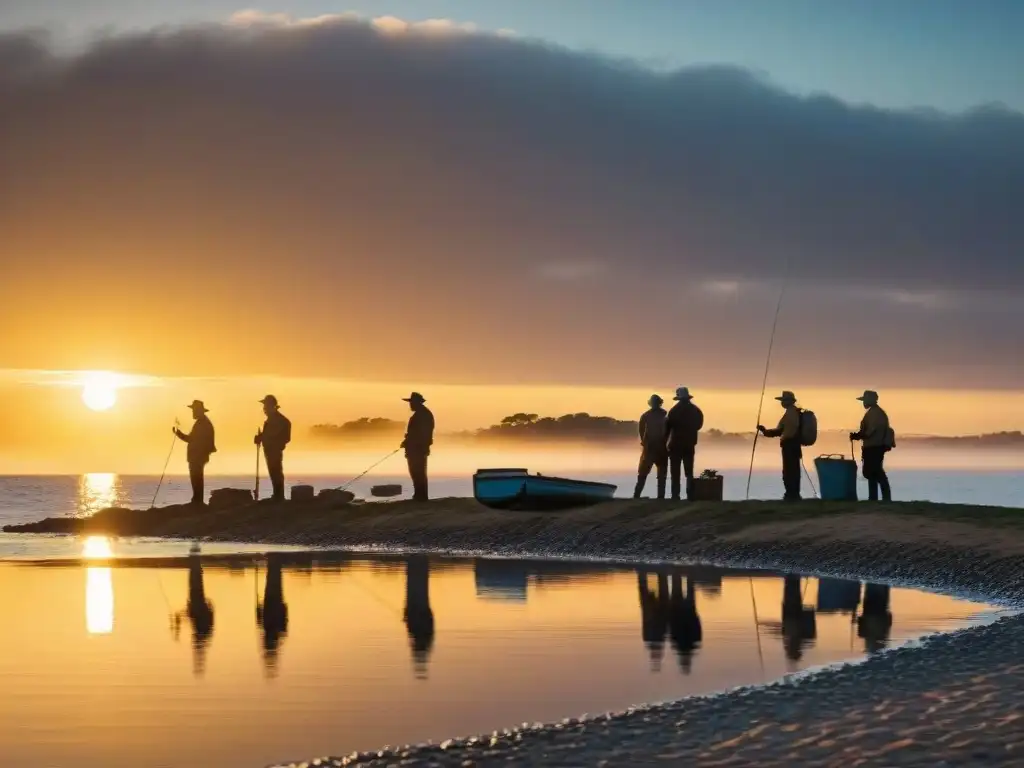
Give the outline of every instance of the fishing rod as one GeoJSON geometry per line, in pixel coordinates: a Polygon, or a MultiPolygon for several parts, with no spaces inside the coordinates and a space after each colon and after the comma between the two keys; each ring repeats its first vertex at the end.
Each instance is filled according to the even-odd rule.
{"type": "MultiPolygon", "coordinates": [[[[166,458],[162,473],[153,497],[150,508],[151,509],[155,508],[155,505],[158,495],[163,484],[166,473],[177,439],[177,435],[173,434],[170,448],[166,458]]],[[[180,423],[179,419],[175,418],[174,423],[175,430],[179,427],[180,423]]]]}
{"type": "Polygon", "coordinates": [[[259,442],[256,445],[256,460],[255,481],[254,500],[259,502],[260,476],[260,450],[261,446],[259,442]]]}
{"type": "Polygon", "coordinates": [[[782,285],[775,310],[765,366],[756,424],[746,488],[746,500],[750,499],[750,488],[758,438],[760,433],[757,427],[761,425],[761,420],[765,393],[776,332],[782,304],[787,289],[789,273],[789,258],[787,257],[782,285]]]}
{"type": "Polygon", "coordinates": [[[399,448],[396,449],[373,464],[357,476],[350,480],[346,483],[333,489],[337,491],[345,490],[354,483],[366,475],[372,470],[396,454],[403,449],[399,448]]]}

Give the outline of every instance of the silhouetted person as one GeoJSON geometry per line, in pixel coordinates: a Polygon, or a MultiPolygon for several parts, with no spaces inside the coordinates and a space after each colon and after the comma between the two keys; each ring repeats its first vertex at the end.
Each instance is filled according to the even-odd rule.
{"type": "Polygon", "coordinates": [[[868,481],[870,501],[877,501],[880,487],[883,501],[891,501],[891,490],[887,475],[884,469],[884,456],[891,447],[891,436],[889,420],[887,414],[878,404],[878,393],[868,390],[857,399],[861,401],[866,409],[858,431],[850,434],[850,440],[862,440],[862,471],[864,478],[868,481]]]}
{"type": "Polygon", "coordinates": [[[695,586],[691,577],[687,577],[685,595],[683,591],[682,576],[675,572],[672,577],[672,591],[670,607],[670,632],[672,643],[677,655],[680,668],[686,675],[690,673],[694,651],[698,648],[702,640],[702,625],[697,611],[695,586]]]}
{"type": "Polygon", "coordinates": [[[202,676],[205,671],[206,652],[213,632],[214,620],[213,604],[206,600],[201,562],[199,555],[190,555],[189,560],[189,590],[186,612],[192,626],[193,636],[192,640],[193,652],[193,671],[196,676],[202,676]]]}
{"type": "Polygon", "coordinates": [[[667,446],[670,463],[672,500],[679,501],[681,490],[681,468],[686,478],[686,494],[688,500],[692,499],[695,455],[699,431],[703,428],[704,418],[703,413],[694,403],[687,387],[678,387],[674,399],[677,403],[669,411],[667,417],[667,446]]]}
{"type": "Polygon", "coordinates": [[[892,615],[890,611],[890,587],[886,585],[867,583],[864,588],[864,595],[862,615],[857,618],[858,636],[864,639],[866,652],[872,653],[885,648],[889,639],[892,622],[892,615]]]}
{"type": "Polygon", "coordinates": [[[429,598],[429,559],[422,555],[414,555],[409,557],[406,563],[406,596],[404,618],[410,642],[416,678],[426,679],[428,661],[433,646],[435,629],[434,618],[429,598]]]}
{"type": "Polygon", "coordinates": [[[283,453],[291,438],[291,423],[280,411],[277,399],[274,395],[268,395],[261,400],[266,418],[263,426],[254,439],[254,443],[262,447],[273,489],[272,501],[285,501],[285,493],[283,463],[283,453]]]}
{"type": "Polygon", "coordinates": [[[814,610],[804,608],[802,601],[801,580],[798,575],[790,574],[784,577],[784,588],[782,608],[782,627],[783,641],[787,658],[793,661],[799,660],[802,656],[804,647],[816,637],[816,622],[814,610]]]}
{"type": "Polygon", "coordinates": [[[272,674],[276,671],[279,649],[282,638],[287,635],[288,619],[288,608],[283,598],[282,565],[280,555],[268,553],[266,581],[262,606],[257,603],[257,622],[262,629],[263,657],[265,668],[268,674],[272,674]]]}
{"type": "Polygon", "coordinates": [[[187,443],[187,459],[193,495],[191,503],[195,505],[203,505],[205,500],[204,487],[204,475],[205,467],[212,453],[216,452],[214,428],[212,423],[206,415],[208,411],[201,400],[194,400],[190,407],[195,422],[190,433],[186,434],[176,427],[172,429],[179,439],[187,443]]]}
{"type": "Polygon", "coordinates": [[[659,573],[657,592],[652,592],[648,583],[648,573],[643,570],[637,570],[642,629],[642,639],[649,652],[651,671],[659,671],[664,651],[665,639],[668,632],[670,609],[669,585],[667,576],[659,573]]]}
{"type": "Polygon", "coordinates": [[[797,501],[801,499],[801,474],[802,448],[800,431],[801,427],[801,418],[795,395],[790,391],[784,391],[780,396],[775,398],[785,410],[777,428],[769,430],[762,425],[758,425],[758,432],[767,437],[780,438],[782,461],[782,474],[785,491],[784,500],[797,501]]]}
{"type": "Polygon", "coordinates": [[[648,400],[649,409],[639,419],[639,435],[642,449],[634,495],[635,500],[640,497],[652,468],[657,467],[657,499],[665,499],[667,467],[668,469],[668,453],[666,445],[667,430],[666,425],[667,414],[663,407],[663,399],[654,393],[648,400]]]}
{"type": "Polygon", "coordinates": [[[405,401],[409,403],[412,414],[409,420],[406,435],[400,447],[404,449],[414,490],[413,499],[419,501],[427,501],[429,497],[428,492],[428,484],[427,465],[432,443],[435,423],[433,414],[425,405],[425,399],[420,393],[414,392],[405,401]]]}

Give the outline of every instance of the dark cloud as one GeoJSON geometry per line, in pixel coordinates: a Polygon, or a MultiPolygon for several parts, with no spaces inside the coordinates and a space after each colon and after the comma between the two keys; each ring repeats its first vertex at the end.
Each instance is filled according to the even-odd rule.
{"type": "Polygon", "coordinates": [[[0,229],[6,242],[0,314],[22,331],[0,342],[10,365],[135,365],[213,372],[240,370],[454,380],[663,382],[756,386],[780,280],[792,276],[780,330],[779,372],[803,383],[1016,387],[1020,383],[1024,342],[1024,116],[996,107],[955,115],[855,107],[826,96],[799,98],[739,69],[716,67],[655,73],[634,64],[435,23],[424,28],[338,17],[307,24],[253,23],[179,29],[105,39],[74,56],[56,57],[38,36],[7,35],[0,47],[0,229]]]}

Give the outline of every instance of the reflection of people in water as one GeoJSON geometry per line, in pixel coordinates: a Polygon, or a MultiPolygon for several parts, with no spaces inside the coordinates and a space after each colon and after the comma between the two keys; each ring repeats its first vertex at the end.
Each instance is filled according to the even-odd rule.
{"type": "Polygon", "coordinates": [[[702,626],[697,610],[695,585],[692,577],[687,577],[685,596],[683,592],[682,575],[677,572],[672,574],[672,590],[670,606],[670,632],[673,646],[677,654],[679,666],[683,673],[690,674],[694,652],[702,641],[702,626]]]}
{"type": "Polygon", "coordinates": [[[426,679],[428,660],[433,647],[435,631],[434,618],[429,598],[429,559],[421,554],[408,557],[406,564],[406,597],[404,617],[412,653],[415,674],[418,679],[426,679]]]}
{"type": "Polygon", "coordinates": [[[885,648],[888,643],[892,622],[892,615],[890,611],[890,587],[885,585],[865,583],[862,615],[857,618],[858,636],[864,639],[866,652],[872,653],[885,648]]]}
{"type": "Polygon", "coordinates": [[[809,647],[816,637],[816,618],[814,609],[804,608],[800,576],[793,574],[784,575],[784,588],[782,608],[782,635],[787,658],[797,662],[802,656],[804,648],[809,647]]]}
{"type": "Polygon", "coordinates": [[[287,633],[288,619],[288,608],[283,598],[282,566],[280,554],[270,553],[267,560],[267,571],[263,602],[257,602],[256,612],[257,622],[262,629],[263,661],[266,673],[271,676],[276,674],[280,644],[287,633]]]}
{"type": "Polygon", "coordinates": [[[658,573],[657,592],[651,591],[648,579],[648,573],[641,569],[637,569],[642,628],[642,639],[649,652],[651,671],[659,671],[664,653],[665,638],[668,632],[670,609],[669,584],[667,576],[662,573],[658,573]]]}
{"type": "Polygon", "coordinates": [[[177,637],[183,615],[187,617],[192,627],[193,671],[195,676],[200,677],[205,673],[206,653],[213,633],[214,621],[214,613],[212,604],[205,596],[203,573],[200,557],[194,554],[189,557],[189,582],[188,599],[185,611],[176,613],[172,618],[172,629],[177,637]]]}

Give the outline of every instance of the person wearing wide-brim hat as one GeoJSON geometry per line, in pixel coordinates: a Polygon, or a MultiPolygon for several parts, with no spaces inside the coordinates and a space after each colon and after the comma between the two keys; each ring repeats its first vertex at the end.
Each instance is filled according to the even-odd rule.
{"type": "Polygon", "coordinates": [[[657,499],[665,499],[666,480],[668,465],[668,453],[666,445],[666,422],[667,414],[663,407],[663,400],[658,394],[652,394],[648,401],[649,409],[641,415],[638,425],[641,448],[641,456],[638,468],[638,475],[633,497],[639,500],[652,468],[657,468],[657,499]]]}
{"type": "Polygon", "coordinates": [[[669,411],[667,417],[667,445],[671,482],[671,497],[675,502],[680,500],[682,477],[686,478],[686,499],[691,501],[693,494],[693,486],[695,455],[699,432],[703,427],[704,417],[700,408],[693,403],[693,397],[687,387],[678,387],[674,397],[676,403],[669,411]]]}
{"type": "Polygon", "coordinates": [[[285,501],[285,484],[283,468],[283,453],[291,438],[291,422],[281,413],[277,398],[271,394],[258,401],[262,404],[266,419],[262,428],[254,438],[254,443],[262,447],[273,490],[272,501],[285,501]]]}
{"type": "Polygon", "coordinates": [[[784,500],[797,501],[801,499],[801,488],[802,446],[800,434],[801,424],[801,412],[794,393],[787,390],[775,398],[785,410],[777,428],[769,430],[762,425],[758,425],[758,430],[763,436],[779,438],[782,456],[782,472],[785,491],[784,500]]]}
{"type": "Polygon", "coordinates": [[[850,441],[858,440],[862,441],[862,474],[868,482],[869,492],[868,500],[877,502],[880,488],[883,501],[891,501],[891,490],[888,478],[884,468],[885,453],[893,447],[894,437],[886,412],[878,405],[879,397],[876,391],[867,390],[856,399],[863,403],[865,412],[858,431],[850,434],[850,441]]]}
{"type": "Polygon", "coordinates": [[[427,464],[433,439],[435,421],[432,412],[426,407],[423,395],[414,391],[409,397],[402,399],[410,405],[412,414],[409,420],[406,434],[400,448],[404,449],[414,490],[413,499],[419,501],[428,501],[428,485],[427,464]]]}
{"type": "Polygon", "coordinates": [[[214,426],[207,415],[208,411],[203,402],[195,399],[189,406],[195,422],[190,432],[186,434],[176,427],[172,429],[178,438],[187,443],[187,459],[193,493],[191,504],[200,505],[205,504],[204,484],[204,476],[205,466],[208,462],[211,454],[216,452],[214,426]]]}

